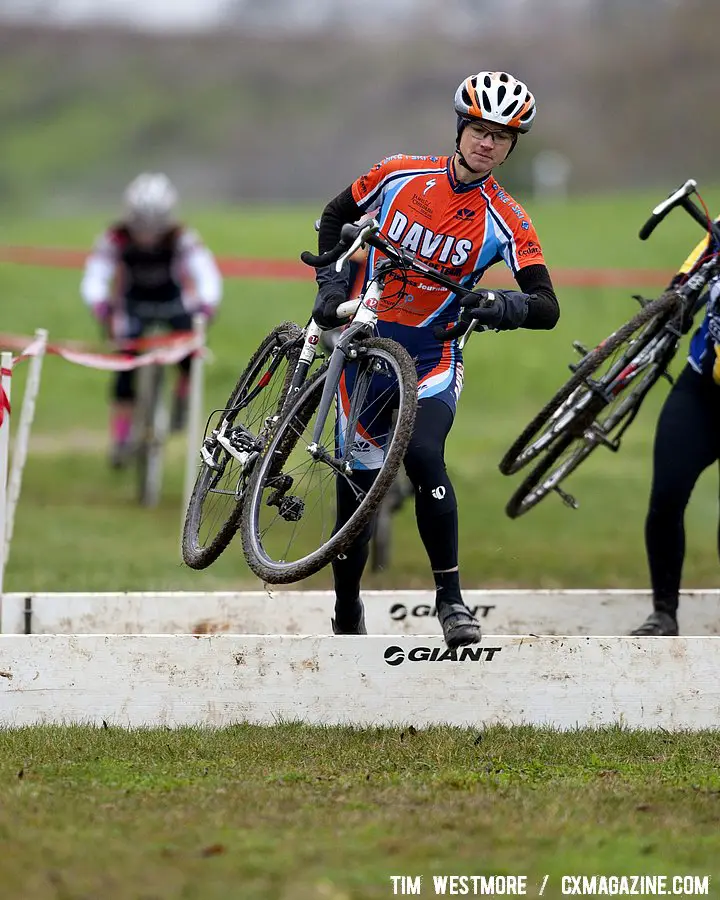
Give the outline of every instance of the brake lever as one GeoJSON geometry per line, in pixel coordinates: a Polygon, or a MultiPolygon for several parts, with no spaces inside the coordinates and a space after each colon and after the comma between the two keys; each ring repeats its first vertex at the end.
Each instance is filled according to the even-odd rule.
{"type": "Polygon", "coordinates": [[[467,340],[475,329],[478,323],[477,319],[473,318],[470,323],[466,331],[459,337],[458,342],[458,349],[463,350],[467,340]]]}
{"type": "Polygon", "coordinates": [[[378,232],[380,227],[378,221],[373,219],[364,226],[348,249],[343,255],[339,257],[335,265],[336,272],[340,272],[345,262],[364,246],[367,237],[378,232]]]}

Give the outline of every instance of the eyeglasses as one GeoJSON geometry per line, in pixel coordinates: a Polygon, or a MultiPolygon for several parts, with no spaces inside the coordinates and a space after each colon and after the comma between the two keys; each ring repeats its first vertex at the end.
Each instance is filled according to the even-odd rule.
{"type": "Polygon", "coordinates": [[[510,143],[515,135],[511,132],[503,129],[490,129],[482,125],[474,123],[468,127],[477,139],[481,140],[489,136],[495,145],[510,143]]]}

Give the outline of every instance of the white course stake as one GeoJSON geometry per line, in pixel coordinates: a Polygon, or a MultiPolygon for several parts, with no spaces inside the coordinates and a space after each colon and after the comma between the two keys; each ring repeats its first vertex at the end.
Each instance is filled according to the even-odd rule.
{"type": "Polygon", "coordinates": [[[48,332],[44,329],[37,329],[30,357],[28,378],[25,387],[22,406],[13,447],[13,456],[7,490],[7,511],[4,540],[5,544],[4,562],[7,566],[14,529],[14,518],[21,489],[23,473],[28,451],[30,433],[34,417],[37,396],[39,389],[42,366],[47,344],[48,332]]]}
{"type": "Polygon", "coordinates": [[[187,449],[181,525],[181,534],[184,524],[186,512],[196,477],[198,465],[201,434],[203,398],[203,384],[206,331],[206,321],[204,316],[196,315],[193,320],[193,330],[197,339],[198,347],[191,360],[187,427],[187,449]]]}
{"type": "Polygon", "coordinates": [[[7,521],[7,480],[9,447],[10,417],[11,378],[13,363],[13,354],[6,351],[0,354],[0,519],[0,618],[2,612],[1,608],[6,558],[5,545],[5,536],[7,521]]]}

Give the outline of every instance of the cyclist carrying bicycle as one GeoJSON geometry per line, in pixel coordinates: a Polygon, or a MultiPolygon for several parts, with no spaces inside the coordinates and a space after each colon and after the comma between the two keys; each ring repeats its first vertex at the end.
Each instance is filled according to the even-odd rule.
{"type": "MultiPolygon", "coordinates": [[[[127,188],[124,197],[125,217],[100,236],[86,262],[80,291],[85,302],[110,337],[116,340],[140,338],[149,325],[160,322],[172,332],[191,331],[193,315],[199,313],[211,319],[222,298],[222,279],[212,253],[204,246],[197,233],[181,224],[176,217],[177,191],[166,175],[158,173],[140,174],[127,188]]],[[[110,462],[113,467],[121,467],[128,461],[132,445],[133,404],[135,396],[133,371],[118,373],[114,381],[112,397],[110,462]]],[[[173,429],[182,428],[185,415],[190,358],[181,361],[173,408],[173,429]]]]}
{"type": "MultiPolygon", "coordinates": [[[[694,488],[701,473],[720,458],[720,278],[716,278],[706,289],[706,315],[691,339],[687,363],[667,397],[661,411],[656,428],[653,456],[653,475],[649,505],[645,526],[645,541],[653,595],[653,611],[639,627],[630,633],[635,636],[670,636],[678,634],[677,612],[685,548],[684,514],[694,488]]],[[[703,256],[719,249],[709,235],[698,244],[682,266],[671,287],[683,280],[703,256]]]]}
{"type": "MultiPolygon", "coordinates": [[[[318,242],[320,254],[336,246],[342,226],[373,210],[383,232],[391,241],[468,287],[474,287],[493,264],[502,261],[512,270],[520,291],[478,291],[462,304],[481,330],[552,329],[558,320],[559,307],[534,226],[524,210],[499,184],[492,173],[513,151],[519,135],[529,131],[536,116],[536,101],[524,83],[505,72],[481,72],[464,80],[456,90],[454,105],[457,119],[455,152],[450,156],[391,156],[384,159],[327,204],[321,217],[318,242]]],[[[388,278],[379,311],[378,334],[398,341],[415,359],[418,377],[418,407],[414,430],[404,463],[414,487],[417,524],[435,580],[437,613],[449,648],[479,642],[480,626],[463,602],[458,567],[458,519],[456,497],[444,463],[445,442],[452,425],[463,380],[462,356],[456,341],[438,342],[432,329],[457,322],[462,306],[457,296],[418,276],[388,278]]],[[[350,548],[332,562],[336,598],[333,628],[335,634],[366,634],[360,584],[372,531],[372,521],[350,548]]],[[[350,286],[348,265],[338,274],[333,265],[317,271],[318,293],[314,308],[314,320],[323,328],[338,327],[337,306],[367,285],[378,255],[373,248],[350,286]]],[[[337,530],[356,509],[355,494],[344,478],[337,478],[337,530]]],[[[377,472],[369,465],[352,476],[362,490],[367,490],[377,472]]]]}

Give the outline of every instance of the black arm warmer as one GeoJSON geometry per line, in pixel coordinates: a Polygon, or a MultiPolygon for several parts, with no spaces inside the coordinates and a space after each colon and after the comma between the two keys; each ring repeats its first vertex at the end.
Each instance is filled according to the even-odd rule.
{"type": "MultiPolygon", "coordinates": [[[[327,204],[321,216],[318,239],[318,252],[321,254],[334,248],[340,240],[341,229],[344,224],[354,222],[363,215],[353,198],[350,186],[349,187],[327,204]]],[[[316,277],[318,288],[318,297],[323,301],[340,296],[346,299],[349,289],[350,265],[347,261],[339,274],[335,268],[335,264],[317,270],[316,277]]]]}
{"type": "Polygon", "coordinates": [[[559,319],[560,313],[559,304],[552,283],[548,269],[543,265],[533,265],[518,270],[516,280],[523,293],[530,295],[527,317],[522,324],[522,328],[541,330],[549,330],[555,327],[559,319]]]}
{"type": "Polygon", "coordinates": [[[318,246],[320,254],[332,249],[336,246],[340,239],[340,233],[343,225],[357,221],[363,214],[354,199],[349,186],[327,204],[321,216],[318,239],[318,246]]]}

